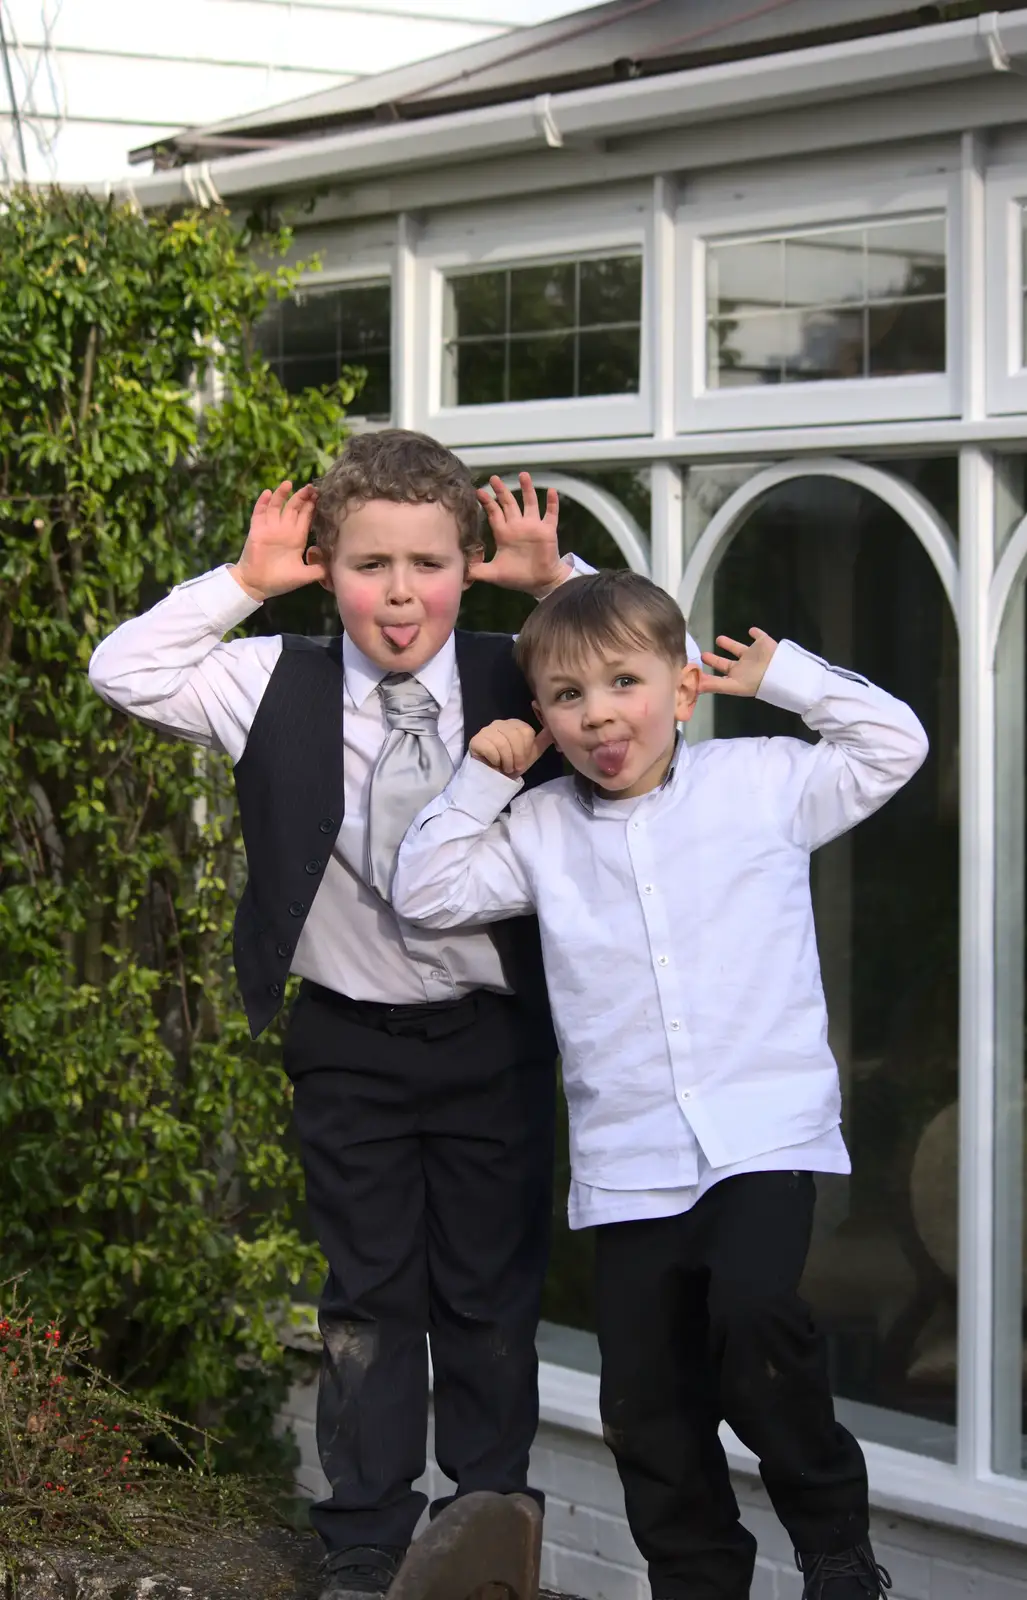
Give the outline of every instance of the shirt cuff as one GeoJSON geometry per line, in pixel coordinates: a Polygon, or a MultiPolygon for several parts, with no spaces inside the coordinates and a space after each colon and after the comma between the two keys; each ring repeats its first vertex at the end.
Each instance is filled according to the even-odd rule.
{"type": "Polygon", "coordinates": [[[561,581],[533,594],[532,598],[539,601],[554,593],[571,577],[580,576],[594,575],[595,571],[589,564],[572,552],[561,557],[561,564],[566,570],[566,576],[561,581]]]}
{"type": "Polygon", "coordinates": [[[803,715],[824,696],[827,664],[818,657],[806,652],[789,640],[782,640],[778,644],[758,690],[755,698],[783,709],[803,715]]]}
{"type": "Polygon", "coordinates": [[[512,778],[478,760],[468,752],[450,783],[447,793],[449,805],[465,813],[486,828],[499,817],[523,787],[523,778],[512,778]]]}
{"type": "Polygon", "coordinates": [[[260,608],[261,602],[252,598],[233,577],[227,564],[195,579],[189,580],[178,586],[176,592],[192,591],[190,597],[221,636],[239,625],[260,608]]]}

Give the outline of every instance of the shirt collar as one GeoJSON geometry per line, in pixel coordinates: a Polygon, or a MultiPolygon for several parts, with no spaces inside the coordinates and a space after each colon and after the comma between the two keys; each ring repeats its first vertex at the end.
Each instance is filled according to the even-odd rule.
{"type": "MultiPolygon", "coordinates": [[[[679,726],[676,735],[675,746],[667,772],[656,793],[661,792],[670,786],[679,770],[684,768],[688,760],[688,747],[679,726]]],[[[575,791],[578,802],[589,815],[595,815],[596,786],[591,781],[578,772],[575,776],[575,791]]]]}
{"type": "MultiPolygon", "coordinates": [[[[346,692],[355,708],[360,709],[390,670],[373,663],[344,633],[342,645],[342,657],[346,692]]],[[[451,633],[438,652],[413,675],[434,698],[441,710],[450,698],[456,673],[455,639],[451,633]]]]}

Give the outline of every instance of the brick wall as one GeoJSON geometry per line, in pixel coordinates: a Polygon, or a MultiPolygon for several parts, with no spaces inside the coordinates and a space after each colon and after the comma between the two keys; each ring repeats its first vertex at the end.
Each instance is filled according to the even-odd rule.
{"type": "MultiPolygon", "coordinates": [[[[625,1521],[621,1489],[610,1456],[600,1441],[578,1431],[542,1424],[532,1459],[532,1480],[547,1496],[542,1585],[590,1600],[649,1600],[648,1583],[625,1521]]],[[[1027,1600],[1027,1550],[883,1512],[876,1514],[872,1531],[877,1557],[889,1570],[894,1581],[893,1600],[1027,1600]]],[[[752,1600],[799,1600],[801,1585],[788,1541],[758,1480],[737,1474],[734,1480],[745,1523],[757,1537],[759,1547],[752,1600]]],[[[302,1492],[316,1498],[327,1491],[317,1458],[314,1430],[314,1385],[293,1388],[281,1421],[293,1430],[302,1457],[297,1480],[302,1492]]],[[[429,1495],[446,1492],[447,1484],[432,1461],[421,1485],[429,1495]]]]}

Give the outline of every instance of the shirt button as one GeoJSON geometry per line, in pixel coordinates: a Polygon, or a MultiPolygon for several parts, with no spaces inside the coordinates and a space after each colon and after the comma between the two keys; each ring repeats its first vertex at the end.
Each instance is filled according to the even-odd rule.
{"type": "Polygon", "coordinates": [[[275,982],[268,986],[268,992],[271,997],[276,999],[280,996],[282,991],[280,983],[275,982]]]}
{"type": "Polygon", "coordinates": [[[305,903],[299,900],[295,900],[289,904],[289,915],[295,917],[301,917],[305,912],[307,908],[305,903]]]}
{"type": "Polygon", "coordinates": [[[640,828],[640,824],[637,820],[633,820],[631,824],[632,829],[636,831],[640,828]]]}
{"type": "Polygon", "coordinates": [[[654,891],[654,886],[651,884],[645,884],[644,887],[644,892],[647,894],[652,894],[654,891]]]}
{"type": "Polygon", "coordinates": [[[445,980],[447,976],[446,972],[440,969],[433,969],[430,974],[431,978],[437,981],[441,981],[445,980]]]}
{"type": "Polygon", "coordinates": [[[309,875],[317,875],[321,870],[322,864],[320,860],[316,858],[312,858],[306,862],[304,871],[309,875]]]}
{"type": "Polygon", "coordinates": [[[683,1101],[688,1101],[690,1098],[690,1091],[685,1090],[681,1091],[680,1098],[683,1101]]]}
{"type": "Polygon", "coordinates": [[[658,964],[661,966],[667,966],[669,958],[665,955],[660,955],[658,958],[658,964]]]}
{"type": "Polygon", "coordinates": [[[292,954],[292,945],[286,942],[279,942],[276,947],[276,953],[281,958],[286,958],[292,954]]]}
{"type": "Polygon", "coordinates": [[[319,831],[323,834],[328,834],[332,832],[335,827],[334,820],[330,817],[322,819],[319,823],[319,831]]]}
{"type": "Polygon", "coordinates": [[[670,1021],[669,1027],[671,1031],[679,1031],[680,1027],[680,1023],[677,1019],[670,1021]]]}

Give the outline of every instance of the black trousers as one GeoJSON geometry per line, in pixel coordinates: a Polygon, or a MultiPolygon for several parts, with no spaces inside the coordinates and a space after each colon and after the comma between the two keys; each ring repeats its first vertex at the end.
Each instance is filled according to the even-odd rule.
{"type": "Polygon", "coordinates": [[[823,1342],[797,1292],[810,1242],[815,1190],[812,1174],[775,1171],[731,1177],[707,1192],[691,1211],[676,1217],[606,1225],[597,1229],[598,1330],[602,1361],[601,1410],[605,1437],[616,1459],[632,1534],[647,1563],[654,1600],[742,1600],[749,1593],[757,1543],[742,1526],[717,1428],[723,1419],[757,1456],[765,1488],[797,1551],[838,1552],[866,1537],[868,1528],[867,1478],[860,1445],[835,1421],[823,1342]]]}
{"type": "Polygon", "coordinates": [[[551,1031],[510,998],[480,991],[452,1005],[393,1008],[352,1002],[305,984],[289,1021],[284,1052],[312,1222],[329,1269],[318,1313],[324,1345],[317,1409],[317,1444],[332,1496],[313,1507],[311,1521],[330,1550],[357,1544],[407,1544],[426,1501],[411,1485],[425,1468],[428,1403],[427,1334],[432,1351],[437,1461],[460,1495],[474,1490],[523,1491],[538,1417],[536,1335],[551,1223],[556,1050],[551,1031]]]}

